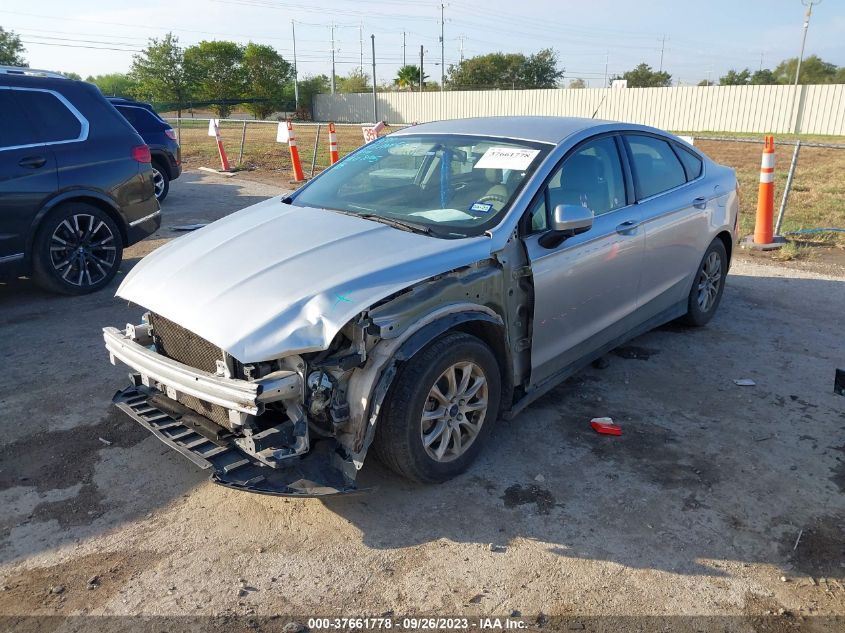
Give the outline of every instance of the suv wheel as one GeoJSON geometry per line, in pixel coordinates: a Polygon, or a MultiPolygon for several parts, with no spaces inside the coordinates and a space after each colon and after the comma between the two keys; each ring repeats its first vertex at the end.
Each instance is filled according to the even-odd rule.
{"type": "Polygon", "coordinates": [[[727,271],[727,255],[725,247],[721,239],[716,238],[709,246],[697,270],[688,299],[688,312],[682,319],[684,323],[694,326],[702,326],[708,323],[715,313],[719,305],[724,289],[727,271]]]}
{"type": "Polygon", "coordinates": [[[118,227],[109,215],[95,206],[80,202],[69,202],[61,205],[51,212],[41,225],[35,239],[33,257],[34,279],[41,286],[50,291],[66,294],[84,294],[98,290],[110,282],[115,275],[121,262],[123,245],[118,227]]]}
{"type": "Polygon", "coordinates": [[[165,169],[155,162],[152,165],[155,196],[159,203],[163,202],[169,192],[169,186],[170,180],[165,169]]]}
{"type": "Polygon", "coordinates": [[[382,462],[397,473],[409,479],[422,482],[443,482],[464,471],[476,457],[498,414],[501,386],[500,370],[492,352],[481,340],[469,334],[454,332],[437,339],[409,360],[401,369],[392,386],[379,419],[374,446],[382,462]]]}

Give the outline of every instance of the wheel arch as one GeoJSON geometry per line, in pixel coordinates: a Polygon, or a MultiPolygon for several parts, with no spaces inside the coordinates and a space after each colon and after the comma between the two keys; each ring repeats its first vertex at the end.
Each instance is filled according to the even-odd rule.
{"type": "Polygon", "coordinates": [[[43,223],[50,213],[63,204],[71,202],[83,202],[96,207],[108,214],[117,225],[124,247],[127,243],[128,239],[126,228],[126,223],[113,201],[103,194],[97,192],[75,190],[61,193],[53,198],[43,206],[34,219],[26,241],[25,256],[27,263],[31,263],[35,238],[43,223]]]}
{"type": "Polygon", "coordinates": [[[485,306],[470,304],[458,304],[443,307],[419,319],[398,338],[382,340],[373,350],[369,363],[358,374],[350,379],[347,397],[350,404],[358,439],[352,455],[353,461],[358,469],[362,467],[364,458],[373,439],[380,410],[401,365],[437,338],[451,331],[459,331],[474,335],[488,345],[496,358],[502,378],[503,392],[511,393],[509,365],[510,360],[504,321],[496,312],[485,306]]]}
{"type": "Polygon", "coordinates": [[[732,258],[733,244],[733,237],[729,231],[724,230],[717,234],[716,238],[721,240],[725,248],[728,260],[727,264],[729,269],[731,262],[732,258]]]}

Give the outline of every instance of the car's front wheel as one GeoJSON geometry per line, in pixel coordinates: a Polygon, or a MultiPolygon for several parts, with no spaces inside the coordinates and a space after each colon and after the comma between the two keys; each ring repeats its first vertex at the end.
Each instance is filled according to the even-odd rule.
{"type": "Polygon", "coordinates": [[[705,253],[697,270],[688,299],[688,313],[682,318],[686,324],[694,326],[702,326],[708,323],[715,313],[720,303],[724,288],[728,267],[728,261],[725,247],[721,239],[716,238],[710,245],[705,253]]]}
{"type": "Polygon", "coordinates": [[[115,275],[121,263],[123,246],[121,234],[114,220],[105,212],[91,204],[79,202],[67,202],[52,211],[42,223],[35,238],[33,257],[34,281],[49,291],[67,294],[84,294],[98,290],[110,282],[115,275]]]}
{"type": "Polygon", "coordinates": [[[479,339],[466,333],[452,332],[434,341],[410,359],[400,370],[388,395],[379,417],[374,446],[381,461],[394,471],[409,479],[422,482],[443,482],[464,471],[476,457],[498,414],[501,391],[501,379],[498,364],[491,350],[479,339]]]}

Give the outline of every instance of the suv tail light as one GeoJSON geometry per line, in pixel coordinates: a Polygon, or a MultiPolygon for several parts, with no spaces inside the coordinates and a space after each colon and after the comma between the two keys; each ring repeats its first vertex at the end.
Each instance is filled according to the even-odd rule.
{"type": "Polygon", "coordinates": [[[140,163],[151,163],[151,155],[149,147],[146,145],[140,145],[132,148],[131,155],[133,159],[140,163]]]}
{"type": "Polygon", "coordinates": [[[172,128],[169,128],[164,131],[166,136],[172,140],[177,140],[177,136],[175,132],[172,128]]]}

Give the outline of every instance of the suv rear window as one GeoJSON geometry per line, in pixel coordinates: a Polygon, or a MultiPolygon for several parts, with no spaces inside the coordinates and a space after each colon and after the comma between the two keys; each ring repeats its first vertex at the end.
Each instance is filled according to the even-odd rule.
{"type": "Polygon", "coordinates": [[[56,96],[48,92],[22,89],[24,90],[13,90],[15,100],[28,116],[34,128],[34,135],[30,137],[30,143],[45,143],[75,140],[79,138],[82,128],[80,121],[56,96]]]}
{"type": "Polygon", "coordinates": [[[138,132],[148,132],[161,131],[169,127],[154,115],[144,108],[132,106],[116,105],[115,107],[138,132]]]}
{"type": "Polygon", "coordinates": [[[33,133],[28,119],[23,109],[14,98],[14,90],[0,90],[0,111],[2,115],[0,119],[0,148],[5,148],[33,144],[33,133]]]}
{"type": "Polygon", "coordinates": [[[687,177],[683,166],[668,142],[654,137],[634,135],[627,135],[636,179],[638,199],[644,199],[687,183],[687,177]]]}

